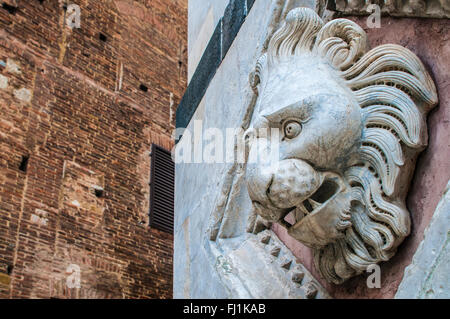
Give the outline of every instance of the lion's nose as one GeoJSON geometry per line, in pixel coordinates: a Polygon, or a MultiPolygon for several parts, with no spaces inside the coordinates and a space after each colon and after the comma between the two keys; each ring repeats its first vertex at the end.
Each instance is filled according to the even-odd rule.
{"type": "Polygon", "coordinates": [[[269,167],[263,167],[260,165],[247,165],[247,171],[246,176],[249,195],[252,201],[256,201],[262,203],[267,202],[267,191],[269,188],[273,178],[273,173],[269,167]]]}
{"type": "Polygon", "coordinates": [[[307,163],[303,161],[295,159],[288,159],[280,162],[267,193],[269,198],[274,205],[279,208],[290,208],[298,205],[312,194],[320,186],[321,182],[320,174],[311,166],[307,163]]]}
{"type": "Polygon", "coordinates": [[[306,199],[320,187],[322,179],[321,174],[306,162],[296,159],[287,159],[271,165],[249,165],[247,168],[247,179],[248,191],[251,199],[265,205],[279,209],[288,209],[296,206],[306,199]]]}

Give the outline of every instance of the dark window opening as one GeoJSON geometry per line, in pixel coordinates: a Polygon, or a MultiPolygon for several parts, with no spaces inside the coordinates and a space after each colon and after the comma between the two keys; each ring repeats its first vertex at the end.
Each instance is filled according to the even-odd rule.
{"type": "Polygon", "coordinates": [[[94,195],[98,198],[102,198],[104,195],[104,189],[100,187],[96,186],[95,188],[94,186],[94,195]]]}
{"type": "Polygon", "coordinates": [[[139,88],[144,92],[148,92],[148,87],[146,85],[142,84],[141,84],[139,88]]]}
{"type": "Polygon", "coordinates": [[[175,166],[170,152],[159,146],[152,144],[151,155],[151,172],[150,195],[150,227],[152,227],[168,233],[173,233],[174,217],[174,181],[175,166]]]}
{"type": "Polygon", "coordinates": [[[96,197],[100,198],[101,197],[103,196],[103,190],[100,190],[96,189],[95,192],[96,197]]]}
{"type": "Polygon", "coordinates": [[[9,265],[7,267],[7,274],[10,275],[11,275],[14,267],[15,266],[9,265]]]}
{"type": "Polygon", "coordinates": [[[29,156],[22,156],[22,158],[19,168],[20,171],[26,172],[27,170],[29,158],[29,156]]]}
{"type": "Polygon", "coordinates": [[[105,34],[101,33],[99,35],[99,39],[104,42],[108,41],[107,40],[107,36],[105,34]]]}
{"type": "Polygon", "coordinates": [[[18,10],[18,7],[13,6],[6,4],[8,3],[3,3],[2,6],[2,8],[9,12],[11,14],[15,15],[18,10]]]}

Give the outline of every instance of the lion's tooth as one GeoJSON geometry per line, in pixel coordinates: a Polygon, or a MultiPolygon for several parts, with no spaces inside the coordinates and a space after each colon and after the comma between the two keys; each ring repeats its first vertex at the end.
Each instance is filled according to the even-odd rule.
{"type": "Polygon", "coordinates": [[[300,221],[303,217],[307,215],[308,213],[307,209],[301,204],[296,208],[295,212],[295,216],[296,222],[300,221]]]}
{"type": "Polygon", "coordinates": [[[321,206],[321,204],[315,201],[310,198],[308,200],[311,205],[313,208],[314,209],[315,209],[320,206],[321,206]]]}
{"type": "Polygon", "coordinates": [[[304,214],[308,214],[313,211],[313,209],[311,205],[309,204],[308,200],[304,200],[301,206],[302,206],[302,210],[306,213],[304,214]]]}

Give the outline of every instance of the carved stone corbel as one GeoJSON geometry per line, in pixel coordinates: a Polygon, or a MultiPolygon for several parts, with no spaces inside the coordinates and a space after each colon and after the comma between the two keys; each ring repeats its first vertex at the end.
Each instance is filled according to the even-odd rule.
{"type": "Polygon", "coordinates": [[[346,19],[335,19],[325,24],[312,9],[296,8],[287,15],[284,23],[270,40],[267,52],[260,57],[251,83],[258,96],[248,136],[252,136],[249,158],[258,158],[259,144],[268,150],[278,148],[279,158],[271,158],[246,165],[247,188],[255,213],[269,223],[280,223],[292,237],[313,249],[316,267],[326,280],[338,284],[365,271],[370,265],[389,260],[396,253],[396,249],[410,232],[410,216],[405,204],[405,199],[417,156],[427,145],[426,115],[438,102],[434,83],[417,56],[402,46],[390,44],[379,46],[367,52],[366,32],[355,23],[346,19]],[[277,128],[281,132],[277,138],[260,132],[277,128]]]}

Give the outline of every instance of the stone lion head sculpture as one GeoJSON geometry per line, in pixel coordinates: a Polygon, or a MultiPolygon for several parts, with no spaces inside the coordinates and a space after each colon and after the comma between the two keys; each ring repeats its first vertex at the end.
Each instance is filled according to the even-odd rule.
{"type": "Polygon", "coordinates": [[[269,161],[247,165],[246,175],[247,187],[255,212],[266,221],[281,223],[291,236],[313,249],[316,267],[326,280],[338,284],[366,270],[369,265],[390,259],[399,245],[410,232],[410,216],[405,204],[405,199],[414,168],[417,155],[427,144],[426,114],[438,102],[435,86],[420,60],[406,48],[393,44],[383,45],[366,52],[366,33],[355,23],[346,19],[336,19],[325,24],[315,12],[306,8],[296,8],[288,14],[283,25],[272,37],[266,52],[259,60],[250,81],[258,96],[251,126],[248,133],[251,154],[262,139],[266,148],[279,147],[277,162],[269,161]],[[263,129],[277,129],[281,132],[275,142],[272,136],[258,133],[263,129]]]}

